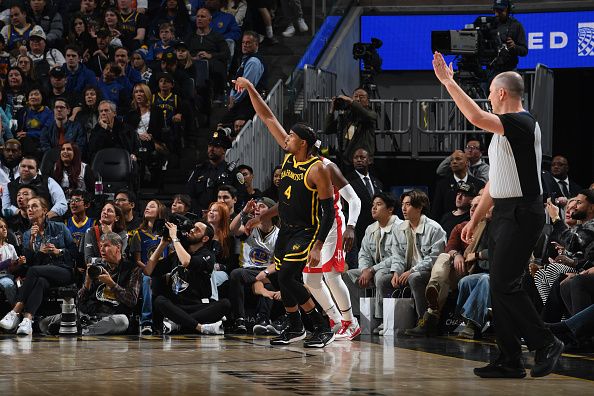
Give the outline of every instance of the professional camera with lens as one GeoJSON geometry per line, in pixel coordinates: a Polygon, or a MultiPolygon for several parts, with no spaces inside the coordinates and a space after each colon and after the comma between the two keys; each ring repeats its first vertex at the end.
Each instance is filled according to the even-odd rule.
{"type": "Polygon", "coordinates": [[[104,272],[108,273],[107,272],[107,264],[100,258],[92,258],[91,261],[90,266],[87,271],[89,276],[92,280],[96,281],[100,275],[104,272]]]}
{"type": "Polygon", "coordinates": [[[342,98],[338,97],[337,96],[334,100],[334,109],[337,111],[346,111],[350,109],[350,103],[342,98]]]}
{"type": "Polygon", "coordinates": [[[502,52],[508,51],[504,41],[496,31],[496,18],[491,16],[479,16],[473,23],[460,30],[432,31],[431,38],[431,44],[433,52],[437,51],[445,55],[456,55],[460,56],[458,63],[458,69],[479,73],[483,66],[491,67],[499,61],[504,59],[502,52]]]}
{"type": "MultiPolygon", "coordinates": [[[[171,214],[168,221],[176,225],[177,227],[177,237],[183,243],[188,232],[194,227],[194,223],[187,217],[179,214],[171,214]]],[[[154,221],[153,230],[156,235],[161,236],[168,236],[168,231],[165,225],[166,219],[158,219],[154,221]]]]}
{"type": "Polygon", "coordinates": [[[353,57],[354,59],[363,61],[363,66],[364,70],[374,73],[379,73],[381,70],[382,60],[377,51],[383,44],[381,40],[376,38],[372,38],[370,43],[364,43],[360,42],[353,45],[353,57]]]}

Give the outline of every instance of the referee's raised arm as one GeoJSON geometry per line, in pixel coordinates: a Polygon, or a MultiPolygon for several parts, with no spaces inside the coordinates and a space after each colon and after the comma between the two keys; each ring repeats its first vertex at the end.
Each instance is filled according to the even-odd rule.
{"type": "MultiPolygon", "coordinates": [[[[451,63],[447,65],[441,53],[435,51],[432,63],[434,70],[436,76],[446,89],[460,110],[464,115],[473,125],[486,131],[502,135],[504,131],[503,126],[499,118],[495,115],[481,109],[473,99],[469,97],[455,81],[453,68],[451,63]]],[[[498,95],[503,94],[501,91],[497,90],[489,94],[489,99],[491,99],[491,95],[498,95]]]]}
{"type": "Polygon", "coordinates": [[[288,135],[272,111],[250,81],[242,77],[240,77],[233,81],[235,85],[235,91],[240,92],[247,90],[251,101],[257,115],[262,120],[281,148],[285,148],[286,144],[285,140],[288,135]]]}

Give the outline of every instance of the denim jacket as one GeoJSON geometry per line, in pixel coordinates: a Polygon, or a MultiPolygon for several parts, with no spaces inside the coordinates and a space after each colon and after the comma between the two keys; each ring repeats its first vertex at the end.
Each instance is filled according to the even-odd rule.
{"type": "Polygon", "coordinates": [[[69,269],[73,268],[73,255],[77,248],[75,243],[69,230],[63,223],[45,220],[44,235],[37,235],[32,247],[30,246],[31,230],[27,230],[23,235],[23,242],[24,252],[27,259],[27,265],[30,266],[50,264],[55,265],[69,269]],[[39,250],[42,243],[50,243],[59,249],[63,249],[63,254],[59,256],[53,256],[42,253],[39,250]]]}
{"type": "Polygon", "coordinates": [[[387,233],[381,241],[381,231],[379,223],[377,221],[368,226],[365,232],[364,238],[362,239],[361,246],[358,257],[358,265],[360,269],[373,267],[374,273],[383,268],[390,269],[394,255],[394,250],[396,243],[396,230],[403,221],[393,214],[388,223],[388,226],[391,226],[391,231],[387,233]]]}
{"type": "Polygon", "coordinates": [[[391,272],[397,272],[399,275],[408,270],[412,272],[430,271],[439,254],[444,252],[446,241],[446,233],[437,222],[422,214],[418,227],[415,231],[416,235],[416,243],[421,255],[420,261],[411,268],[407,268],[407,242],[406,231],[409,226],[409,220],[402,222],[397,228],[396,233],[396,245],[394,250],[395,256],[392,261],[391,272]]]}

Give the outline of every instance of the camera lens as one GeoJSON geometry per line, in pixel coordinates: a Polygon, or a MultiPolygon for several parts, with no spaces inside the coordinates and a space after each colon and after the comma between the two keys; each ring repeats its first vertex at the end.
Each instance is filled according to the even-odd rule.
{"type": "Polygon", "coordinates": [[[92,264],[88,269],[88,275],[93,279],[97,279],[98,277],[101,273],[102,272],[101,267],[95,264],[92,264]]]}

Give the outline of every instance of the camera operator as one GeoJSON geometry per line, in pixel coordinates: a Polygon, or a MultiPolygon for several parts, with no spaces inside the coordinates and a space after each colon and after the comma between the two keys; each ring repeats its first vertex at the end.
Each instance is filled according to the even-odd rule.
{"type": "Polygon", "coordinates": [[[339,133],[338,139],[339,143],[340,155],[343,163],[351,164],[350,163],[354,153],[357,149],[364,148],[372,157],[375,151],[375,128],[378,115],[370,106],[368,91],[362,88],[358,88],[353,93],[352,98],[344,95],[333,97],[329,115],[326,120],[324,134],[332,134],[339,133]],[[335,112],[338,112],[338,117],[333,116],[335,112]]]}
{"type": "Polygon", "coordinates": [[[182,328],[205,334],[224,334],[222,318],[230,313],[230,302],[226,298],[219,301],[209,300],[212,294],[211,283],[211,276],[215,263],[215,255],[210,248],[210,243],[214,235],[214,229],[209,225],[202,222],[196,222],[191,230],[184,237],[184,244],[181,243],[177,225],[167,222],[165,224],[167,229],[158,246],[149,259],[143,273],[152,277],[154,298],[153,321],[157,321],[159,316],[166,318],[163,322],[163,333],[168,334],[182,328]],[[172,242],[176,255],[170,254],[167,258],[160,260],[163,250],[172,242]]]}
{"type": "MultiPolygon", "coordinates": [[[[140,279],[141,272],[134,262],[122,256],[123,241],[119,235],[113,232],[107,232],[101,236],[100,251],[101,259],[95,259],[92,263],[88,264],[84,283],[78,293],[79,310],[81,314],[82,334],[87,335],[120,334],[125,333],[129,326],[129,318],[134,312],[140,289],[140,279]]],[[[60,323],[60,313],[43,319],[40,323],[40,329],[45,333],[57,334],[60,323]]]]}
{"type": "Polygon", "coordinates": [[[515,71],[517,67],[519,55],[523,57],[527,55],[528,51],[525,30],[521,23],[516,19],[510,15],[513,6],[511,0],[495,0],[493,4],[493,10],[495,14],[495,22],[493,34],[499,37],[501,44],[498,56],[495,59],[490,68],[489,80],[491,80],[498,74],[505,71],[515,71]]]}

